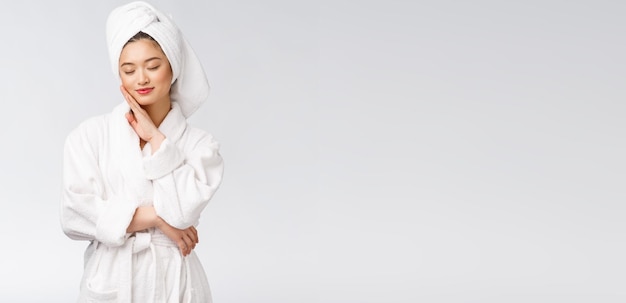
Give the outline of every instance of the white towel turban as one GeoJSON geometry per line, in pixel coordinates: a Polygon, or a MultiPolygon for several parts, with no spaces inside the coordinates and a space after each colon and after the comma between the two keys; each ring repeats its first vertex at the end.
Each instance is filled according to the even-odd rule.
{"type": "Polygon", "coordinates": [[[199,60],[191,47],[170,17],[159,11],[149,4],[141,1],[137,1],[118,7],[111,12],[107,21],[106,32],[110,59],[114,73],[119,77],[119,58],[124,45],[135,35],[139,32],[144,32],[156,40],[170,62],[173,74],[171,91],[170,95],[172,102],[178,102],[184,116],[189,118],[209,96],[210,88],[205,73],[199,60]]]}

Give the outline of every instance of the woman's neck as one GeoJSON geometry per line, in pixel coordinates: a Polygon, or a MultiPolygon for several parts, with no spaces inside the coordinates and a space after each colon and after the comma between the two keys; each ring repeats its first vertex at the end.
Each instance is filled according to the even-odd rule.
{"type": "Polygon", "coordinates": [[[171,108],[171,102],[169,99],[162,102],[157,102],[149,105],[141,106],[148,114],[150,118],[157,128],[158,128],[167,115],[171,108]]]}

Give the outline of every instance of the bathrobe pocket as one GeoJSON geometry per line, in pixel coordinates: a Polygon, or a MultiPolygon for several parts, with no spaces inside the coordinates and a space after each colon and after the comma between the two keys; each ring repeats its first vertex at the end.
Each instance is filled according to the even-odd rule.
{"type": "MultiPolygon", "coordinates": [[[[119,267],[116,261],[117,255],[116,249],[111,249],[103,245],[92,245],[94,250],[86,261],[81,290],[80,302],[117,302],[118,297],[119,279],[119,267]]],[[[91,246],[88,250],[93,248],[91,246]]]]}

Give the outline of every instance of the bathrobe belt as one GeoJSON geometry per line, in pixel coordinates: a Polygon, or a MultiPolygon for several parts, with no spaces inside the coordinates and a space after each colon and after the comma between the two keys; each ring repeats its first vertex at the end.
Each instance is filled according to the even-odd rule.
{"type": "MultiPolygon", "coordinates": [[[[152,283],[153,295],[154,301],[148,302],[166,302],[167,299],[164,293],[164,280],[162,276],[162,269],[156,253],[155,246],[164,246],[178,248],[178,246],[162,233],[158,232],[136,232],[127,239],[120,251],[120,263],[119,261],[120,271],[119,290],[118,294],[119,302],[132,302],[133,270],[133,255],[149,248],[152,255],[152,268],[149,272],[146,283],[152,283]]],[[[183,266],[188,266],[188,262],[184,262],[182,255],[177,255],[179,263],[176,267],[178,271],[174,277],[181,277],[180,272],[183,266]]],[[[178,298],[178,292],[180,288],[180,279],[177,278],[172,290],[175,292],[171,295],[178,298]]],[[[190,277],[190,271],[186,267],[186,282],[191,284],[190,277]]],[[[183,297],[189,298],[189,293],[183,297]]]]}

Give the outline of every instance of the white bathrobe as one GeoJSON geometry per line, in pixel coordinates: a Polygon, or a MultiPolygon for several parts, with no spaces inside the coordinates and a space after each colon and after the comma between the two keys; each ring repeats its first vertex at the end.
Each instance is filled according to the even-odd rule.
{"type": "Polygon", "coordinates": [[[112,113],[88,119],[69,134],[65,142],[63,176],[63,192],[61,218],[63,230],[71,239],[92,241],[85,253],[85,269],[81,283],[80,302],[211,302],[209,286],[201,264],[195,253],[183,257],[175,244],[157,229],[129,234],[126,230],[138,206],[152,205],[159,216],[172,226],[183,229],[197,224],[201,213],[220,184],[223,171],[223,162],[218,152],[219,146],[212,136],[201,130],[189,126],[177,103],[172,103],[172,108],[158,129],[167,137],[152,156],[149,142],[142,151],[139,146],[139,138],[123,116],[130,108],[124,103],[117,106],[112,113]]]}

